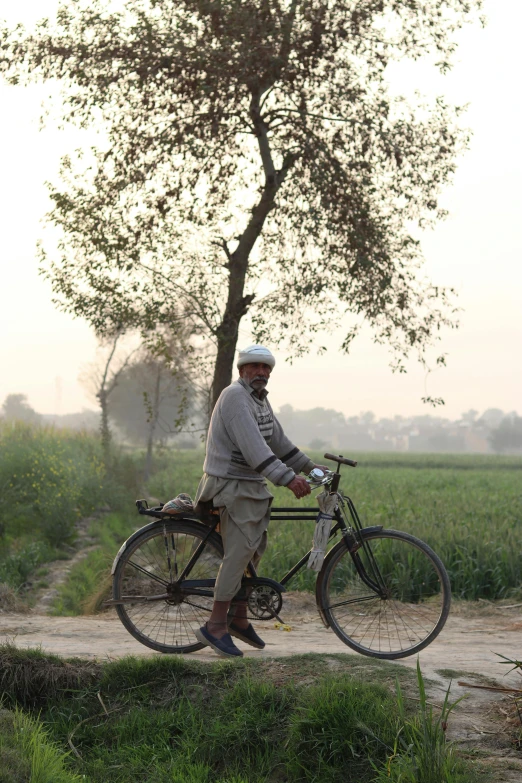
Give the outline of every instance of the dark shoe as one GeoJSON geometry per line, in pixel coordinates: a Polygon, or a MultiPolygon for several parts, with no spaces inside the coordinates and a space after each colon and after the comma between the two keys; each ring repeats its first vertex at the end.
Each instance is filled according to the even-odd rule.
{"type": "Polygon", "coordinates": [[[243,653],[234,643],[229,633],[225,634],[222,638],[217,638],[210,634],[205,625],[195,631],[195,635],[198,640],[205,645],[210,647],[219,655],[223,657],[242,657],[243,653]]]}
{"type": "Polygon", "coordinates": [[[257,634],[250,623],[246,629],[240,628],[230,621],[228,628],[231,635],[240,640],[258,649],[262,649],[265,647],[265,643],[257,634]]]}

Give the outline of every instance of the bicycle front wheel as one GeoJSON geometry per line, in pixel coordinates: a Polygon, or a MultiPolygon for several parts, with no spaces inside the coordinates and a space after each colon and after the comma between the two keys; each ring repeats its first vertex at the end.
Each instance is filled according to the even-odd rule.
{"type": "Polygon", "coordinates": [[[409,534],[393,530],[382,530],[365,536],[363,542],[353,554],[349,552],[343,540],[332,550],[319,576],[317,595],[320,608],[326,621],[341,640],[354,650],[368,656],[385,659],[397,659],[417,653],[433,641],[443,628],[450,610],[451,590],[448,575],[440,559],[427,544],[409,534]]]}
{"type": "MultiPolygon", "coordinates": [[[[204,648],[203,644],[197,641],[194,632],[208,620],[212,607],[214,597],[182,594],[176,591],[176,583],[183,570],[207,534],[209,529],[197,522],[171,520],[159,523],[139,536],[124,550],[115,570],[113,585],[113,598],[123,602],[115,606],[119,617],[126,629],[141,643],[155,650],[166,653],[188,653],[204,648]]],[[[187,578],[191,580],[211,580],[216,578],[223,555],[221,537],[212,531],[187,578]]]]}

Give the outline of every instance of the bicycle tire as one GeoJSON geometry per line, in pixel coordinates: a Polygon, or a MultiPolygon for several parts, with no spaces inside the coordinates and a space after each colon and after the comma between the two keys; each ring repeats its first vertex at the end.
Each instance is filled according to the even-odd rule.
{"type": "Polygon", "coordinates": [[[451,599],[451,590],[449,578],[441,560],[429,546],[412,535],[398,531],[387,529],[366,534],[355,555],[351,555],[344,541],[340,541],[330,552],[319,575],[316,593],[320,611],[325,621],[347,646],[366,656],[392,660],[413,655],[429,645],[441,631],[449,614],[451,599]],[[365,584],[358,573],[354,558],[358,557],[370,579],[381,578],[387,595],[383,598],[365,584]],[[372,565],[370,551],[378,568],[378,578],[372,565]]]}
{"type": "MultiPolygon", "coordinates": [[[[184,520],[169,520],[160,522],[139,536],[124,550],[116,567],[113,579],[113,597],[116,601],[134,596],[151,596],[165,590],[175,582],[176,570],[179,575],[198,545],[208,533],[208,528],[201,523],[184,520]]],[[[189,598],[117,604],[116,611],[122,623],[132,636],[147,647],[163,653],[184,654],[202,649],[205,645],[195,639],[194,631],[206,622],[212,608],[213,598],[197,596],[193,599],[189,598]]],[[[212,579],[216,577],[223,555],[221,536],[213,531],[207,540],[205,547],[190,573],[189,579],[212,579]]]]}

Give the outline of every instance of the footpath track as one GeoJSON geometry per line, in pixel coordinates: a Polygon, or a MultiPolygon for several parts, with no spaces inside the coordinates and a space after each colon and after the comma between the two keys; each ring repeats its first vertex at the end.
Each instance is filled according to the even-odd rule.
{"type": "MultiPolygon", "coordinates": [[[[437,671],[450,669],[460,672],[476,673],[484,677],[499,681],[504,687],[522,688],[522,679],[517,672],[508,673],[509,666],[501,664],[497,652],[513,660],[522,658],[522,615],[518,612],[491,612],[469,617],[457,614],[450,617],[440,636],[418,655],[422,670],[428,676],[436,676],[437,671]]],[[[127,655],[152,656],[159,654],[142,645],[129,635],[119,621],[113,610],[100,615],[72,617],[56,617],[43,614],[0,614],[0,642],[13,641],[18,647],[35,648],[62,656],[104,660],[120,658],[127,655]]],[[[310,652],[324,654],[343,653],[356,655],[329,630],[324,627],[316,613],[301,610],[296,613],[285,612],[285,620],[293,626],[290,632],[275,629],[271,623],[258,623],[256,627],[267,643],[263,651],[244,646],[244,655],[254,658],[278,658],[310,652]]],[[[196,660],[215,660],[215,653],[205,649],[188,656],[196,660]]],[[[397,661],[401,666],[416,667],[417,655],[397,661]]]]}

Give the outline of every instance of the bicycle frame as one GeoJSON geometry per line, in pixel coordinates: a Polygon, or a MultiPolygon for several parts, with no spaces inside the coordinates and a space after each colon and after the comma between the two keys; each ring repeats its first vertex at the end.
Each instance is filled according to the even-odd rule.
{"type": "MultiPolygon", "coordinates": [[[[369,546],[365,538],[368,533],[380,530],[383,526],[375,526],[364,529],[352,500],[348,497],[338,493],[339,503],[335,510],[335,523],[330,530],[329,541],[340,531],[354,562],[357,571],[362,581],[372,590],[381,595],[384,589],[384,582],[369,546]],[[365,548],[373,568],[375,581],[368,575],[356,551],[361,547],[365,548]],[[341,510],[346,504],[354,526],[348,526],[341,510]]],[[[281,507],[272,509],[271,520],[285,521],[290,520],[299,520],[303,521],[310,518],[309,513],[305,515],[301,512],[313,512],[314,520],[318,513],[316,508],[305,508],[301,509],[281,507]],[[295,512],[290,516],[286,516],[290,512],[295,512]]],[[[283,587],[307,564],[311,553],[311,549],[278,581],[283,587]]]]}
{"type": "MultiPolygon", "coordinates": [[[[367,535],[382,529],[382,525],[364,528],[352,500],[341,493],[336,492],[339,502],[334,513],[335,522],[330,531],[329,540],[335,537],[339,530],[350,553],[359,576],[369,589],[381,596],[385,597],[385,585],[370,547],[366,539],[367,535]],[[365,551],[374,574],[370,575],[364,567],[357,552],[362,546],[365,551]],[[345,506],[348,510],[352,524],[348,525],[342,512],[345,506]]],[[[188,594],[212,598],[215,580],[192,580],[188,578],[193,568],[204,549],[207,541],[220,523],[217,515],[215,521],[209,525],[207,533],[191,556],[181,573],[177,575],[176,584],[179,590],[188,594]]],[[[298,521],[315,520],[318,513],[317,507],[274,507],[271,511],[270,521],[298,521]]],[[[307,563],[313,550],[310,550],[278,581],[259,576],[251,562],[249,568],[252,578],[285,590],[287,584],[307,563]]],[[[151,523],[153,525],[172,517],[161,513],[160,509],[149,509],[144,507],[141,500],[136,503],[140,514],[156,517],[158,521],[151,523]]],[[[127,540],[118,553],[113,564],[112,573],[114,573],[119,558],[129,543],[142,532],[143,527],[127,540]]],[[[331,486],[332,490],[336,491],[341,476],[337,473],[331,486]]],[[[164,594],[148,597],[150,601],[165,599],[164,594]]],[[[170,569],[170,553],[166,541],[167,559],[170,569]]]]}

